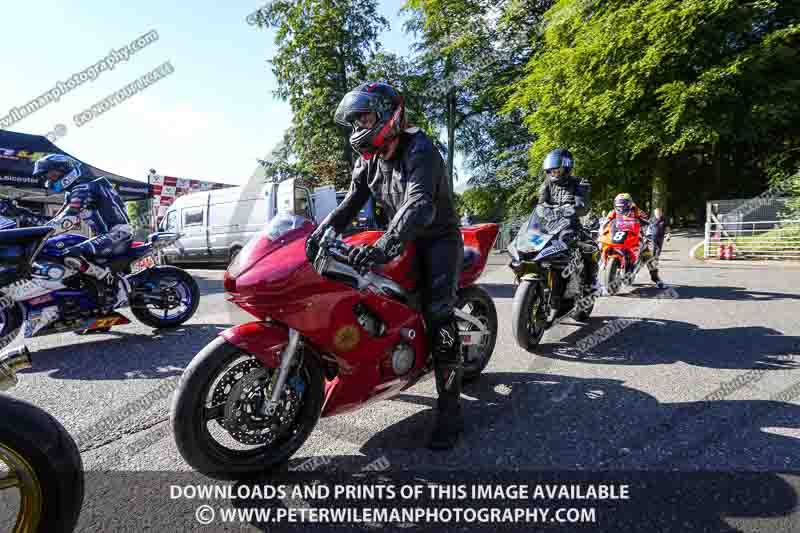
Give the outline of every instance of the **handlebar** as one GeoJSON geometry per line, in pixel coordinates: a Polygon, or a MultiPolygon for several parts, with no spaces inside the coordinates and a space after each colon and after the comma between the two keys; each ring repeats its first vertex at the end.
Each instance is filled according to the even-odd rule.
{"type": "Polygon", "coordinates": [[[384,293],[387,285],[392,285],[390,281],[378,273],[374,272],[372,268],[360,269],[355,268],[350,262],[349,258],[349,254],[355,247],[337,239],[331,228],[325,234],[320,242],[320,257],[324,255],[340,264],[348,270],[350,275],[357,275],[359,288],[371,287],[384,293]]]}

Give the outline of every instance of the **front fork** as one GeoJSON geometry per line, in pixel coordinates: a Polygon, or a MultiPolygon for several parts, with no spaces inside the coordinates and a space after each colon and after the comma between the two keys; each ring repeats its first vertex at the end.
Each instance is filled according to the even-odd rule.
{"type": "Polygon", "coordinates": [[[270,399],[264,405],[263,414],[270,416],[274,415],[280,404],[280,399],[287,381],[290,370],[297,358],[300,336],[299,332],[289,327],[289,341],[286,347],[281,354],[281,363],[278,372],[273,374],[272,383],[272,393],[270,399]]]}

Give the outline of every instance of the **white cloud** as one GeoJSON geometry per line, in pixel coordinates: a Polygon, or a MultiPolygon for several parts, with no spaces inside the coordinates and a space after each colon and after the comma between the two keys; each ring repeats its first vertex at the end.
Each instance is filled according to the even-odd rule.
{"type": "Polygon", "coordinates": [[[242,183],[248,179],[260,158],[279,140],[291,117],[289,113],[268,118],[257,112],[246,116],[227,114],[221,111],[202,109],[193,104],[183,103],[172,105],[149,95],[139,94],[80,128],[68,123],[68,135],[56,142],[59,146],[85,161],[105,170],[137,179],[145,179],[148,169],[155,168],[159,173],[180,177],[234,183],[242,183]]]}

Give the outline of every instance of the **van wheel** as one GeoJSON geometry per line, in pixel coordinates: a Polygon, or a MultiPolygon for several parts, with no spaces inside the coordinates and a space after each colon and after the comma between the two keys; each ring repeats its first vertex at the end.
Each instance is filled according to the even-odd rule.
{"type": "Polygon", "coordinates": [[[228,263],[229,265],[234,261],[236,257],[240,252],[242,248],[243,247],[237,246],[236,246],[232,248],[231,249],[229,253],[229,259],[228,263]]]}

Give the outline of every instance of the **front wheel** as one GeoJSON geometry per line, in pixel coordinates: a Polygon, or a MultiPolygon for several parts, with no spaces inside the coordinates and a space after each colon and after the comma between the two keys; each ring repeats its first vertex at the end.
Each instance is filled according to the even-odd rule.
{"type": "Polygon", "coordinates": [[[622,279],[623,279],[621,272],[622,267],[620,258],[615,255],[611,255],[607,260],[606,266],[603,272],[603,282],[609,295],[614,295],[619,291],[622,279]]]}
{"type": "Polygon", "coordinates": [[[219,337],[197,354],[185,371],[173,399],[171,410],[171,422],[176,445],[184,460],[196,470],[212,478],[226,480],[242,480],[255,477],[289,460],[310,435],[320,416],[324,394],[324,381],[319,363],[313,355],[302,352],[298,354],[299,365],[291,369],[279,405],[271,414],[266,409],[272,390],[273,376],[279,370],[266,367],[256,358],[219,337]]]}
{"type": "Polygon", "coordinates": [[[517,343],[521,348],[528,350],[539,343],[545,331],[545,327],[539,319],[544,307],[544,299],[541,284],[538,280],[522,280],[516,290],[512,307],[512,332],[517,343]]]}
{"type": "Polygon", "coordinates": [[[19,502],[15,525],[9,524],[2,530],[17,533],[71,533],[77,524],[84,496],[84,478],[81,458],[77,445],[61,424],[47,413],[30,403],[5,395],[0,395],[0,411],[3,415],[0,419],[0,501],[14,501],[19,502]]]}
{"type": "MultiPolygon", "coordinates": [[[[456,305],[457,309],[469,315],[481,323],[488,333],[480,337],[476,344],[462,346],[463,358],[463,380],[469,381],[477,378],[488,364],[491,358],[496,344],[498,327],[498,320],[495,305],[489,294],[483,289],[477,286],[469,286],[459,291],[456,305]]],[[[462,319],[458,319],[458,324],[461,335],[467,335],[472,331],[479,331],[477,325],[462,319]]]]}
{"type": "Polygon", "coordinates": [[[192,317],[199,306],[200,290],[196,280],[185,270],[172,266],[156,266],[147,271],[147,279],[134,289],[132,300],[131,311],[140,322],[157,329],[178,327],[192,317]]]}
{"type": "Polygon", "coordinates": [[[23,320],[23,311],[19,303],[17,303],[10,307],[0,311],[0,348],[3,348],[13,342],[19,333],[23,320]]]}

